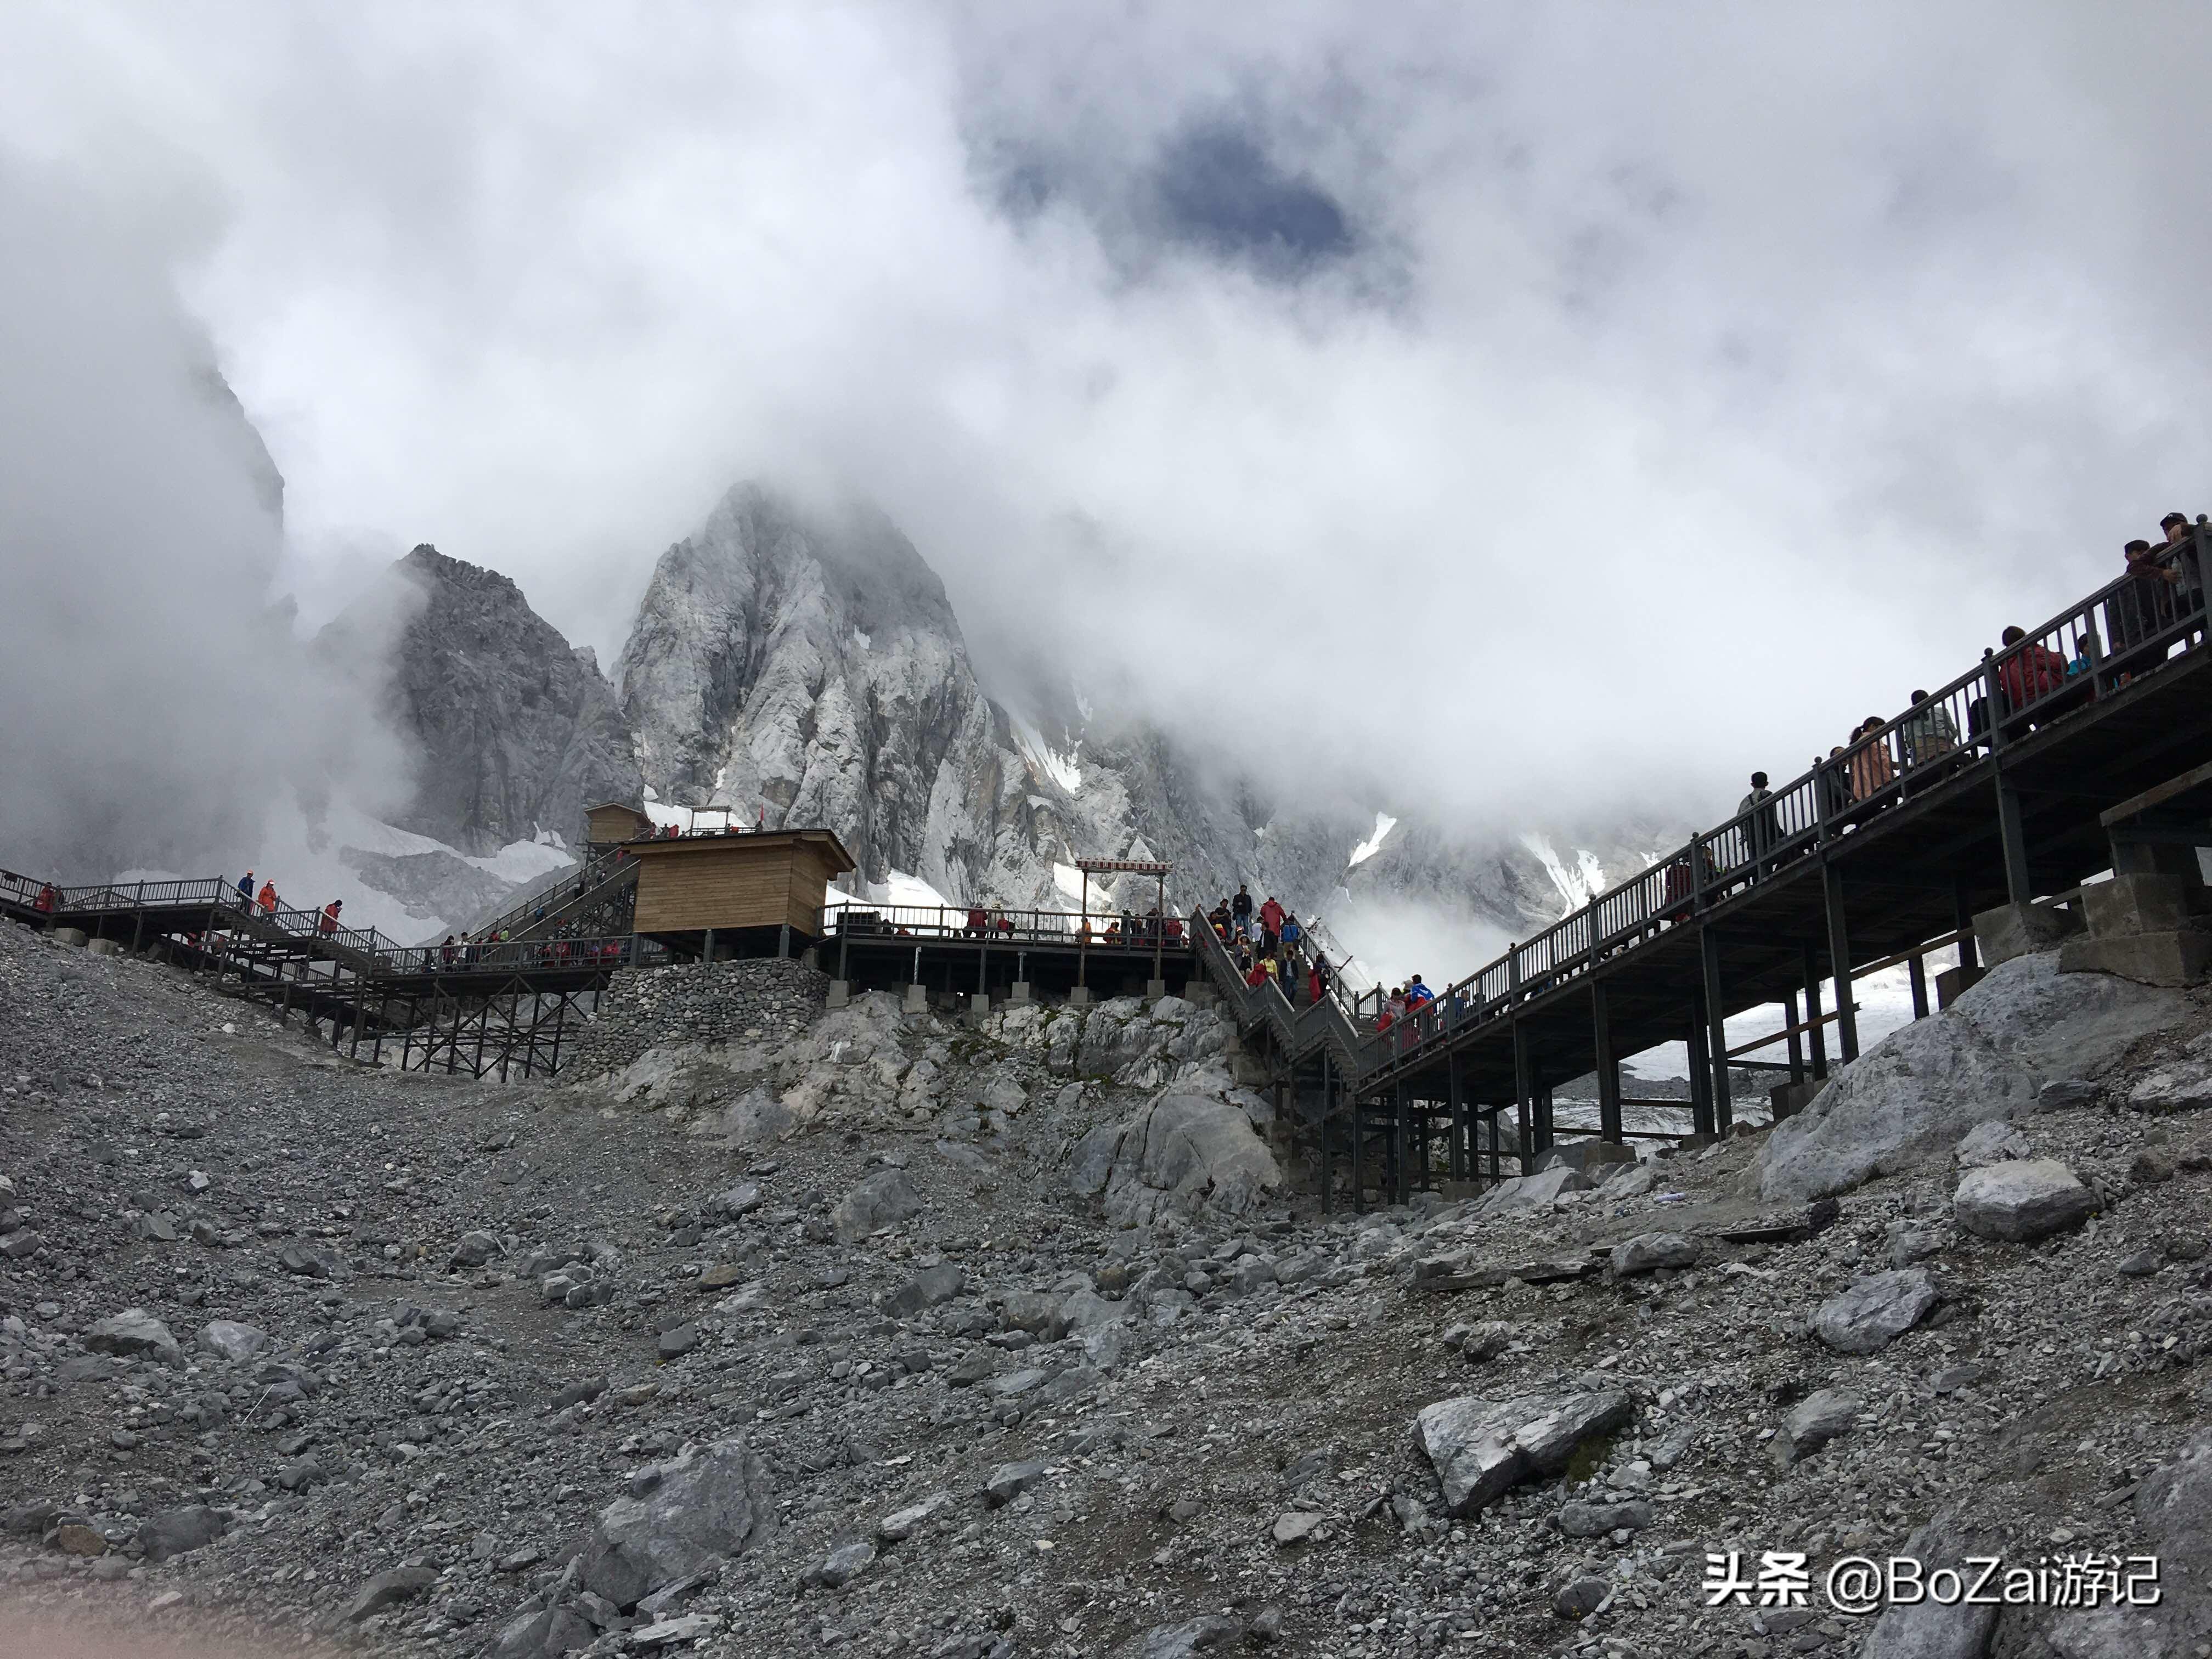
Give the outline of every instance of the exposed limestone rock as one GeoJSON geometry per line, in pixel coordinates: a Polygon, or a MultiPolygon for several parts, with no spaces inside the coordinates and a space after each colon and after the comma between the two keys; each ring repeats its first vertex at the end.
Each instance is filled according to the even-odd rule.
{"type": "Polygon", "coordinates": [[[2096,1211],[2099,1200],[2065,1164],[2051,1158],[2002,1162],[1971,1170],[1961,1179],[1954,1198],[1954,1215],[1960,1227],[1982,1237],[2014,1242],[2031,1241],[2077,1224],[2096,1211]]]}
{"type": "Polygon", "coordinates": [[[1625,1390],[1601,1390],[1495,1400],[1466,1395],[1431,1404],[1419,1413],[1416,1438],[1438,1474],[1449,1512],[1457,1518],[1475,1513],[1516,1484],[1561,1469],[1583,1440],[1624,1427],[1632,1414],[1632,1403],[1625,1390]]]}
{"type": "Polygon", "coordinates": [[[1077,1145],[1071,1158],[1069,1183],[1077,1195],[1100,1197],[1109,1218],[1146,1223],[1163,1212],[1207,1207],[1226,1214],[1242,1214],[1282,1184],[1282,1171],[1243,1111],[1218,1093],[1198,1093],[1184,1085],[1162,1092],[1132,1120],[1092,1131],[1077,1145]]]}
{"type": "Polygon", "coordinates": [[[688,1446],[660,1468],[643,1495],[618,1497],[600,1511],[579,1559],[580,1586],[625,1610],[662,1585],[742,1554],[772,1532],[775,1523],[775,1503],[765,1468],[739,1441],[722,1441],[705,1447],[688,1446]]]}
{"type": "Polygon", "coordinates": [[[2184,1020],[2191,1006],[2185,995],[2100,975],[2060,975],[2054,955],[2019,957],[1993,969],[1946,1011],[1902,1028],[1838,1073],[1804,1111],[1776,1125],[1760,1158],[1759,1191],[1767,1200],[1816,1198],[1847,1190],[1875,1176],[1948,1149],[1978,1123],[2032,1111],[2043,1084],[2058,1078],[2094,1079],[2136,1040],[2184,1020]]]}

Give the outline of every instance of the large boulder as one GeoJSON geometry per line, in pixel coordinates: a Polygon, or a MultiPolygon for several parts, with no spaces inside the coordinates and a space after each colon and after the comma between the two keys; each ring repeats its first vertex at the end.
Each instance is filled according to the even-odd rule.
{"type": "Polygon", "coordinates": [[[143,1309],[131,1308],[94,1323],[84,1338],[84,1347],[94,1352],[125,1357],[149,1357],[172,1367],[182,1364],[182,1349],[166,1325],[143,1309]]]}
{"type": "Polygon", "coordinates": [[[227,1520],[220,1511],[202,1504],[166,1509],[151,1515],[142,1525],[137,1537],[149,1561],[156,1564],[202,1547],[222,1537],[227,1520]]]}
{"type": "Polygon", "coordinates": [[[1447,1508],[1455,1517],[1474,1514],[1517,1483],[1563,1469],[1580,1443],[1626,1425],[1632,1414],[1632,1401],[1623,1389],[1605,1389],[1496,1400],[1465,1395],[1431,1404],[1418,1414],[1415,1436],[1441,1481],[1447,1508]]]}
{"type": "Polygon", "coordinates": [[[1759,1191],[1767,1200],[1806,1200],[1838,1193],[1952,1148],[1977,1124],[2033,1111],[2043,1085],[2057,1079],[2094,1079],[2144,1035],[2172,1028],[2188,1018],[2190,1003],[2182,994],[2097,974],[2060,974],[2055,954],[2021,956],[1992,969],[1946,1011],[1905,1026],[1838,1072],[1804,1110],[1776,1124],[1760,1155],[1759,1191]]]}
{"type": "Polygon", "coordinates": [[[1960,1182],[1954,1196],[1954,1215],[1961,1229],[1984,1238],[2010,1242],[2029,1242],[2078,1224],[2099,1208],[2097,1198],[2063,1162],[2045,1158],[2008,1161],[1971,1170],[1960,1182]]]}
{"type": "Polygon", "coordinates": [[[794,1115],[775,1094],[757,1087],[746,1092],[723,1109],[720,1121],[720,1133],[733,1147],[745,1147],[784,1139],[796,1127],[794,1115]]]}
{"type": "Polygon", "coordinates": [[[936,1307],[956,1297],[963,1288],[965,1275],[959,1267],[949,1263],[941,1263],[922,1269],[905,1284],[883,1296],[878,1305],[887,1316],[904,1319],[927,1309],[936,1307]]]}
{"type": "Polygon", "coordinates": [[[240,1322],[216,1319],[202,1328],[198,1335],[199,1346],[234,1364],[241,1364],[269,1351],[272,1343],[268,1334],[258,1328],[240,1322]]]}
{"type": "Polygon", "coordinates": [[[1631,1276],[1664,1268],[1686,1268],[1696,1266],[1703,1259],[1704,1250],[1701,1242],[1680,1234],[1656,1232],[1637,1235],[1613,1247],[1610,1262],[1616,1274],[1631,1276]]]}
{"type": "Polygon", "coordinates": [[[1917,1324],[1940,1301],[1940,1292],[1926,1268],[1915,1267],[1881,1273],[1860,1280],[1822,1304],[1810,1321],[1813,1334],[1830,1349],[1851,1355],[1876,1352],[1917,1324]]]}
{"type": "Polygon", "coordinates": [[[855,1244],[881,1227],[894,1226],[920,1212],[923,1202],[903,1169],[884,1169],[864,1180],[836,1204],[830,1218],[838,1242],[855,1244]]]}
{"type": "MultiPolygon", "coordinates": [[[[1881,1611],[1860,1651],[1860,1659],[1983,1659],[1999,1611],[1995,1605],[1971,1603],[1956,1597],[1946,1602],[1924,1595],[1914,1601],[1901,1601],[1881,1611]]],[[[1961,1573],[1971,1584],[1980,1570],[1966,1565],[1968,1558],[2002,1554],[2001,1540],[1970,1531],[1957,1511],[1948,1510],[1934,1516],[1906,1540],[1902,1554],[1920,1564],[1923,1577],[1944,1569],[1961,1573]]],[[[2149,1655],[2153,1648],[2120,1650],[2149,1655]]]]}
{"type": "Polygon", "coordinates": [[[1203,1207],[1230,1215],[1245,1213],[1282,1184],[1282,1170],[1243,1110],[1220,1093],[1166,1089],[1126,1123],[1094,1131],[1078,1144],[1072,1158],[1068,1182],[1078,1195],[1102,1198],[1108,1216],[1115,1221],[1143,1224],[1166,1212],[1194,1212],[1203,1207]]]}
{"type": "MultiPolygon", "coordinates": [[[[2203,1564],[2212,1558],[2212,1431],[2201,1431],[2183,1445],[2177,1457],[2145,1477],[2136,1488],[2134,1506],[2141,1548],[2129,1550],[2122,1572],[2129,1577],[2142,1571],[2141,1557],[2152,1557],[2158,1562],[2157,1604],[2055,1609],[2023,1606],[2007,1607],[1998,1616],[1997,1652],[2060,1656],[2060,1659],[2130,1659],[2199,1655],[2212,1640],[2212,1594],[2203,1564]]],[[[1904,1650],[1882,1650],[1883,1659],[1904,1650]]]]}
{"type": "Polygon", "coordinates": [[[1864,1402],[1861,1398],[1831,1389],[1818,1390],[1790,1410],[1774,1443],[1777,1459],[1786,1465],[1802,1460],[1852,1430],[1864,1402]]]}
{"type": "Polygon", "coordinates": [[[707,1446],[686,1445],[675,1459],[659,1467],[657,1481],[641,1495],[619,1497],[599,1512],[579,1559],[579,1585],[626,1611],[662,1585],[741,1555],[773,1533],[776,1511],[769,1477],[761,1460],[738,1441],[721,1441],[707,1446]]]}
{"type": "Polygon", "coordinates": [[[1565,1194],[1591,1190],[1594,1184],[1578,1168],[1563,1163],[1531,1175],[1506,1178],[1482,1196],[1473,1213],[1482,1216],[1504,1216],[1535,1211],[1558,1202],[1565,1194]]]}

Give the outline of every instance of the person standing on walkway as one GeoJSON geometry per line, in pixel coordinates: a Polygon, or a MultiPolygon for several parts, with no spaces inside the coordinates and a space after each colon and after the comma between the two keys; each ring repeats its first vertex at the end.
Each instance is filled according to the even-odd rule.
{"type": "Polygon", "coordinates": [[[1245,885],[1241,883],[1236,895],[1231,902],[1231,916],[1234,929],[1242,937],[1249,937],[1249,925],[1254,908],[1253,902],[1245,885]]]}
{"type": "Polygon", "coordinates": [[[1894,780],[1895,769],[1886,742],[1875,738],[1885,723],[1879,715],[1869,715],[1853,732],[1855,745],[1850,753],[1850,771],[1852,800],[1863,803],[1875,797],[1894,780]]]}
{"type": "Polygon", "coordinates": [[[1737,816],[1747,819],[1744,831],[1747,847],[1747,859],[1754,865],[1754,876],[1766,874],[1770,868],[1772,849],[1780,838],[1778,819],[1766,773],[1760,771],[1750,775],[1750,792],[1738,803],[1737,816]]]}
{"type": "Polygon", "coordinates": [[[2002,643],[2008,653],[1999,666],[1997,677],[2009,714],[2020,714],[2035,702],[2063,688],[2067,664],[2058,653],[2040,643],[2028,641],[2024,629],[2010,625],[2002,631],[2002,643]]]}
{"type": "Polygon", "coordinates": [[[2164,516],[2160,526],[2165,538],[2162,551],[2179,576],[2175,598],[2178,608],[2188,613],[2203,610],[2204,601],[2203,579],[2191,525],[2185,515],[2175,511],[2164,516]]]}
{"type": "Polygon", "coordinates": [[[2176,609],[2179,601],[2163,597],[2179,586],[2182,579],[2179,570],[2161,562],[2149,542],[2139,538],[2127,543],[2124,550],[2127,580],[2107,604],[2107,628],[2116,653],[2125,653],[2158,631],[2158,617],[2176,609]]]}
{"type": "Polygon", "coordinates": [[[249,909],[252,907],[254,894],[253,873],[250,869],[239,880],[236,889],[240,909],[249,909]]]}
{"type": "Polygon", "coordinates": [[[1285,912],[1279,902],[1271,895],[1262,902],[1259,912],[1265,938],[1270,940],[1279,938],[1285,912]]]}
{"type": "Polygon", "coordinates": [[[1911,694],[1911,709],[1900,728],[1900,740],[1907,766],[1923,766],[1958,748],[1957,727],[1942,702],[1929,702],[1926,691],[1917,690],[1911,694]]]}
{"type": "Polygon", "coordinates": [[[339,927],[339,915],[342,906],[342,901],[334,898],[323,909],[318,927],[318,933],[324,937],[332,937],[339,927]]]}
{"type": "Polygon", "coordinates": [[[278,896],[273,886],[273,880],[265,880],[259,890],[257,899],[258,907],[264,914],[273,915],[278,906],[278,896]]]}

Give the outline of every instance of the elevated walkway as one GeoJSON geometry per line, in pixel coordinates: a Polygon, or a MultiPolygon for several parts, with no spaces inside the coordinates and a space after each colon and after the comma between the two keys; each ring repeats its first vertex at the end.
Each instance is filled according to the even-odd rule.
{"type": "MultiPolygon", "coordinates": [[[[1734,1117],[1730,1066],[1724,1021],[1764,1004],[1784,1007],[1789,1061],[1763,1064],[1799,1083],[1826,1074],[1828,1036],[1845,1061],[1858,1053],[1852,979],[1893,963],[1911,965],[1917,1013],[1927,1012],[1924,957],[1956,941],[1972,974],[1975,915],[2007,907],[2018,915],[2112,866],[2173,913],[2178,943],[2165,953],[2184,967],[2212,956],[2191,849],[2212,840],[2212,661],[2197,576],[2212,551],[2204,526],[2179,555],[2189,582],[2115,581],[1969,670],[1902,714],[1454,985],[1413,1017],[1386,1025],[1379,989],[1296,1006],[1273,985],[1249,988],[1201,915],[1097,934],[1063,911],[830,906],[819,955],[842,983],[905,986],[910,998],[1136,994],[1210,983],[1236,1024],[1266,1050],[1291,1119],[1316,1124],[1325,1190],[1333,1148],[1346,1139],[1359,1191],[1370,1140],[1383,1137],[1393,1189],[1401,1193],[1435,1131],[1451,1179],[1498,1159],[1501,1117],[1511,1114],[1515,1156],[1524,1168],[1553,1141],[1552,1091],[1595,1072],[1599,1133],[1623,1139],[1620,1058],[1676,1039],[1689,1046],[1695,1131],[1725,1133],[1734,1117]],[[1820,988],[1832,980],[1841,1005],[1823,1012],[1820,988]]],[[[242,991],[380,1048],[395,1036],[410,1060],[417,1037],[456,1068],[536,1071],[557,1066],[559,1030],[620,971],[670,958],[635,926],[639,859],[609,847],[553,889],[530,896],[484,931],[506,937],[465,945],[400,946],[372,930],[325,928],[317,911],[263,911],[222,878],[55,887],[0,872],[0,915],[142,951],[153,945],[242,991]]]]}

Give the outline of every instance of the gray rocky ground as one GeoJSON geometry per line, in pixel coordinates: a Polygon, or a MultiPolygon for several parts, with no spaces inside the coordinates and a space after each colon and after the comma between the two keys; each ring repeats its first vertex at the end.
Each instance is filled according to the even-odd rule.
{"type": "Polygon", "coordinates": [[[2040,1048],[2025,1091],[1990,1080],[2004,1044],[1976,1048],[1976,1084],[2006,1105],[1897,1145],[1821,1198],[1759,1196],[1769,1131],[1643,1164],[1565,1169],[1472,1201],[1326,1217],[1288,1188],[1266,1105],[1216,1018],[1184,1003],[1006,1012],[970,1025],[866,998],[831,1014],[796,963],[665,971],[625,986],[562,1085],[502,1086],[350,1065],[267,1015],[153,963],[94,957],[0,927],[0,1631],[89,1621],[237,1650],[331,1645],[390,1653],[853,1653],[890,1656],[1473,1653],[2196,1655],[2211,1634],[2212,1452],[2197,1361],[2212,1339],[2212,1145],[2193,1114],[2212,1097],[2212,1015],[2179,997],[2076,1077],[2040,1048]],[[1706,1606],[1708,1552],[1802,1551],[1811,1569],[1917,1540],[1929,1551],[2163,1555],[2165,1603],[2141,1612],[1954,1609],[1853,1620],[1823,1607],[1706,1606]]]}

